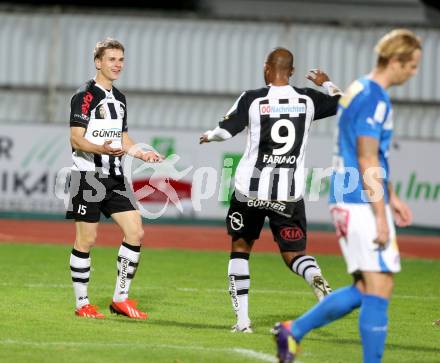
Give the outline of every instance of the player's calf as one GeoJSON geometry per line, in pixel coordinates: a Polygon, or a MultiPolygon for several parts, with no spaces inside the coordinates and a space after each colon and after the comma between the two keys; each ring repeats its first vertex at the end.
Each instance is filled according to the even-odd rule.
{"type": "Polygon", "coordinates": [[[140,246],[134,246],[127,243],[123,242],[119,250],[117,260],[117,273],[116,284],[113,297],[113,302],[123,302],[128,298],[130,286],[133,279],[136,273],[140,258],[140,246]]]}
{"type": "Polygon", "coordinates": [[[250,286],[249,263],[249,253],[237,252],[231,252],[228,268],[228,272],[229,292],[232,304],[237,320],[237,324],[233,326],[232,331],[235,332],[252,332],[250,325],[250,320],[248,314],[248,295],[250,286]]]}
{"type": "Polygon", "coordinates": [[[313,256],[305,255],[296,255],[291,261],[289,266],[292,271],[303,278],[309,285],[312,289],[317,299],[320,301],[327,295],[333,291],[326,280],[323,276],[320,268],[316,260],[313,256]]]}

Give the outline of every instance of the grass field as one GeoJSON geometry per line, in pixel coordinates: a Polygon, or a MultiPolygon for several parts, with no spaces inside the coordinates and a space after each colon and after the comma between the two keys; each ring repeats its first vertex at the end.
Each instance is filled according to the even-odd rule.
{"type": "MultiPolygon", "coordinates": [[[[102,321],[83,319],[74,316],[73,295],[68,267],[70,247],[49,245],[0,244],[1,287],[0,338],[0,362],[237,362],[274,362],[274,345],[269,330],[276,320],[296,317],[314,304],[314,297],[304,282],[286,269],[278,255],[258,253],[251,257],[250,311],[255,334],[231,334],[228,329],[235,323],[228,294],[226,273],[228,254],[223,252],[199,252],[144,249],[140,267],[133,283],[130,296],[138,300],[141,308],[149,312],[149,319],[143,322],[110,315],[107,308],[114,289],[116,248],[96,247],[92,253],[92,271],[89,293],[92,303],[99,305],[108,318],[102,321]]],[[[394,300],[391,304],[389,334],[384,362],[409,363],[427,363],[440,362],[440,328],[431,326],[432,319],[440,317],[439,262],[432,260],[405,260],[403,264],[404,271],[397,278],[394,300]]],[[[311,333],[302,344],[303,353],[298,360],[303,363],[355,363],[361,361],[361,350],[358,337],[357,312],[329,326],[311,333]]],[[[341,257],[320,256],[319,261],[333,287],[336,288],[350,283],[341,257]]]]}

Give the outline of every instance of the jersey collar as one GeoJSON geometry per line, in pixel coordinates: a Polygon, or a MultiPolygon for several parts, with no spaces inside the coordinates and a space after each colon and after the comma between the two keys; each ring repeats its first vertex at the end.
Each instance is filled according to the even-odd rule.
{"type": "Polygon", "coordinates": [[[94,77],[95,86],[99,88],[105,92],[106,96],[113,96],[113,88],[110,90],[108,90],[103,87],[97,83],[95,78],[94,77]]]}

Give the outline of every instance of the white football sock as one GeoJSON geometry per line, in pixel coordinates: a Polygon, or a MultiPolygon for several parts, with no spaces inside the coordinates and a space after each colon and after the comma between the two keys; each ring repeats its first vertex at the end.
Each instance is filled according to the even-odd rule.
{"type": "Polygon", "coordinates": [[[232,305],[237,317],[237,324],[242,328],[250,325],[250,320],[248,314],[248,293],[250,285],[249,266],[248,257],[249,259],[249,254],[245,253],[232,252],[230,258],[228,267],[229,287],[229,292],[231,296],[232,305]]]}
{"type": "Polygon", "coordinates": [[[118,302],[123,301],[127,299],[131,282],[135,275],[138,265],[140,257],[140,246],[134,246],[123,242],[119,250],[118,255],[117,261],[118,275],[116,280],[116,284],[113,299],[113,301],[118,302]]]}

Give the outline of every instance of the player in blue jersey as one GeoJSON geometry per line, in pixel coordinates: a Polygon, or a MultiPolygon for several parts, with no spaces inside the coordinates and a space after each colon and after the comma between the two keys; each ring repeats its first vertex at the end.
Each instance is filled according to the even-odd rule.
{"type": "Polygon", "coordinates": [[[342,317],[360,306],[359,327],[362,342],[364,363],[378,363],[382,360],[387,332],[387,310],[393,287],[393,274],[400,271],[400,261],[394,226],[408,226],[412,220],[411,210],[396,195],[389,180],[388,154],[391,141],[393,124],[391,104],[387,90],[391,86],[403,84],[416,73],[421,56],[421,43],[413,32],[397,28],[380,39],[375,49],[378,55],[376,65],[370,74],[353,82],[339,102],[339,124],[334,159],[334,170],[331,181],[330,209],[348,271],[354,278],[353,285],[336,290],[313,308],[296,320],[278,323],[274,328],[280,362],[294,362],[298,344],[307,333],[342,317]]]}

